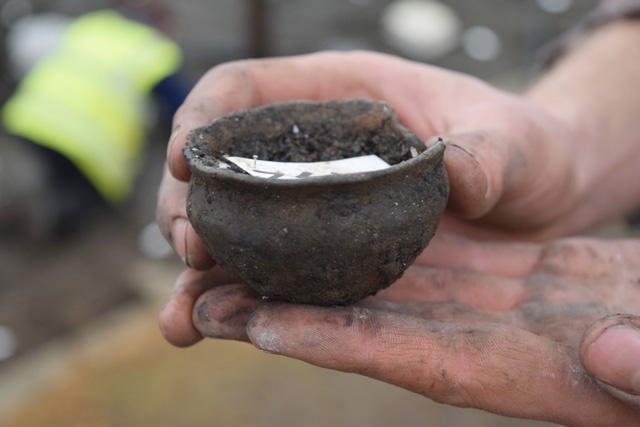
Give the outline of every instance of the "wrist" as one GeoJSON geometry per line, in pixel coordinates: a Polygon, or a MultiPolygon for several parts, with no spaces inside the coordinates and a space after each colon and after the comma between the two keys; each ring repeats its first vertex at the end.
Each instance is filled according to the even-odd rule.
{"type": "Polygon", "coordinates": [[[580,199],[573,210],[565,219],[564,227],[571,232],[581,231],[603,221],[629,213],[640,204],[640,122],[637,115],[640,110],[640,99],[637,95],[637,89],[640,85],[640,58],[637,54],[637,46],[640,41],[640,20],[626,20],[610,23],[598,28],[586,37],[571,51],[557,61],[554,65],[526,95],[527,100],[542,109],[568,130],[568,138],[558,140],[569,155],[580,199]]]}
{"type": "Polygon", "coordinates": [[[637,46],[640,41],[640,20],[628,20],[610,23],[596,30],[585,38],[575,49],[559,60],[555,65],[525,96],[528,100],[547,112],[569,130],[571,137],[566,143],[573,155],[578,180],[588,186],[599,180],[614,167],[637,153],[639,149],[636,141],[640,138],[640,122],[637,118],[637,113],[640,109],[640,101],[636,89],[640,84],[640,59],[637,54],[637,46]]]}

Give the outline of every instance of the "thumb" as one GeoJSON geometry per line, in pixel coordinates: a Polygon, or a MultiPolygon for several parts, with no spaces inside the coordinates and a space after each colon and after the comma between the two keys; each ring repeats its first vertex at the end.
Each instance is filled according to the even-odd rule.
{"type": "Polygon", "coordinates": [[[432,145],[440,137],[446,142],[447,148],[444,159],[450,182],[450,196],[447,208],[455,215],[467,219],[475,219],[483,216],[491,210],[502,195],[505,165],[507,161],[495,145],[488,141],[488,135],[483,132],[470,133],[451,135],[442,135],[431,139],[427,145],[432,145]]]}
{"type": "Polygon", "coordinates": [[[554,144],[556,139],[545,138],[541,129],[531,130],[532,136],[526,136],[526,132],[509,129],[493,129],[470,132],[455,132],[440,136],[448,143],[444,161],[449,177],[451,189],[448,208],[451,213],[464,219],[483,219],[483,224],[511,230],[540,229],[550,226],[573,208],[580,193],[571,159],[562,144],[554,144]]]}
{"type": "Polygon", "coordinates": [[[586,331],[581,346],[581,362],[588,374],[605,390],[618,399],[640,412],[640,317],[629,315],[612,315],[599,320],[586,331]]]}

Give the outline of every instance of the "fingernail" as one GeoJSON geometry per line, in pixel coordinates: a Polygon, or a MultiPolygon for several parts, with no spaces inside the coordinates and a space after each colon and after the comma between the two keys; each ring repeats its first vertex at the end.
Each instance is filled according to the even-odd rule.
{"type": "Polygon", "coordinates": [[[484,196],[485,200],[488,200],[491,196],[491,187],[489,181],[489,176],[486,170],[483,165],[478,159],[477,155],[462,145],[459,145],[454,143],[450,143],[447,145],[459,149],[476,163],[482,172],[485,179],[486,190],[484,196]]]}
{"type": "Polygon", "coordinates": [[[176,219],[171,227],[171,231],[170,236],[173,244],[173,248],[184,263],[186,264],[186,258],[185,253],[186,249],[183,244],[186,244],[186,236],[180,235],[180,232],[185,233],[186,231],[186,221],[180,219],[176,219]],[[183,221],[185,224],[183,225],[183,221]]]}
{"type": "Polygon", "coordinates": [[[474,144],[477,137],[473,135],[456,135],[447,138],[447,149],[445,153],[445,164],[450,174],[451,195],[448,206],[453,212],[466,218],[478,218],[486,214],[493,206],[497,200],[491,182],[491,176],[475,149],[474,144]]]}
{"type": "Polygon", "coordinates": [[[168,166],[172,173],[175,171],[175,158],[172,154],[174,151],[174,146],[178,138],[180,132],[179,125],[172,134],[170,138],[169,143],[167,147],[167,151],[166,156],[168,160],[168,166]]]}
{"type": "Polygon", "coordinates": [[[262,330],[256,334],[252,337],[252,341],[255,347],[260,350],[267,353],[276,354],[281,352],[279,341],[277,335],[273,331],[269,330],[262,330]]]}
{"type": "Polygon", "coordinates": [[[602,381],[612,386],[629,393],[640,394],[640,330],[631,326],[622,324],[607,328],[588,349],[585,358],[585,368],[593,375],[602,381]]]}
{"type": "Polygon", "coordinates": [[[257,309],[249,318],[247,322],[247,335],[254,346],[259,350],[263,352],[274,354],[282,353],[282,349],[281,340],[277,333],[267,320],[261,315],[265,308],[261,309],[257,309]]]}
{"type": "Polygon", "coordinates": [[[169,141],[167,152],[168,156],[170,154],[172,150],[179,133],[179,127],[177,127],[172,134],[169,141]]]}
{"type": "Polygon", "coordinates": [[[189,224],[186,220],[184,226],[184,256],[183,260],[189,268],[192,268],[192,261],[189,253],[188,230],[189,224]]]}

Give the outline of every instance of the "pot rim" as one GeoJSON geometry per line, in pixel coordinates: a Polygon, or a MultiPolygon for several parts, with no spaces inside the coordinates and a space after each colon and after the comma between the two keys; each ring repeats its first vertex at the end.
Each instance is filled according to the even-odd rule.
{"type": "Polygon", "coordinates": [[[258,177],[233,171],[228,169],[222,169],[213,165],[205,165],[202,158],[196,155],[191,149],[193,145],[188,141],[183,150],[184,157],[193,174],[204,176],[209,175],[221,180],[235,182],[251,186],[259,186],[263,188],[292,188],[310,186],[335,185],[364,182],[373,179],[401,173],[413,168],[424,162],[430,162],[433,158],[442,154],[446,147],[446,142],[440,137],[433,145],[429,146],[415,157],[390,166],[386,169],[357,173],[317,176],[308,177],[303,179],[273,179],[258,177]]]}

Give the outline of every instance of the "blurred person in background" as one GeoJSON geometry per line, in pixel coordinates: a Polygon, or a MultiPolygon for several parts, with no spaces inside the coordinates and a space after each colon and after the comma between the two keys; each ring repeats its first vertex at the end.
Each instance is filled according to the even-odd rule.
{"type": "Polygon", "coordinates": [[[14,75],[20,80],[18,88],[2,108],[2,122],[6,131],[31,145],[43,170],[46,187],[39,196],[40,202],[31,211],[30,226],[40,237],[62,237],[79,230],[84,223],[98,213],[120,206],[132,194],[136,173],[144,156],[145,128],[148,123],[149,105],[153,98],[160,100],[162,112],[170,118],[185,98],[189,88],[177,74],[181,64],[181,48],[166,34],[173,31],[171,16],[164,7],[153,1],[142,8],[121,1],[118,10],[99,10],[72,19],[59,14],[48,13],[27,16],[12,24],[7,37],[7,48],[14,75]]]}
{"type": "Polygon", "coordinates": [[[190,346],[205,337],[248,341],[264,352],[292,357],[322,367],[366,375],[408,389],[444,404],[477,408],[512,417],[546,420],[573,426],[640,426],[640,241],[563,238],[640,207],[640,54],[640,1],[608,0],[573,32],[554,47],[553,64],[528,92],[521,96],[503,92],[469,76],[386,55],[369,52],[323,53],[285,58],[242,61],[215,67],[200,80],[176,115],[164,179],[159,192],[158,223],[189,268],[177,279],[174,292],[160,314],[160,327],[167,341],[178,346],[190,346]],[[235,283],[210,259],[186,217],[185,203],[190,173],[181,155],[188,131],[232,110],[295,99],[324,100],[367,96],[392,103],[402,122],[427,142],[442,136],[448,143],[445,159],[452,187],[448,211],[429,247],[399,281],[376,296],[349,307],[316,307],[264,300],[248,287],[235,283]]]}

